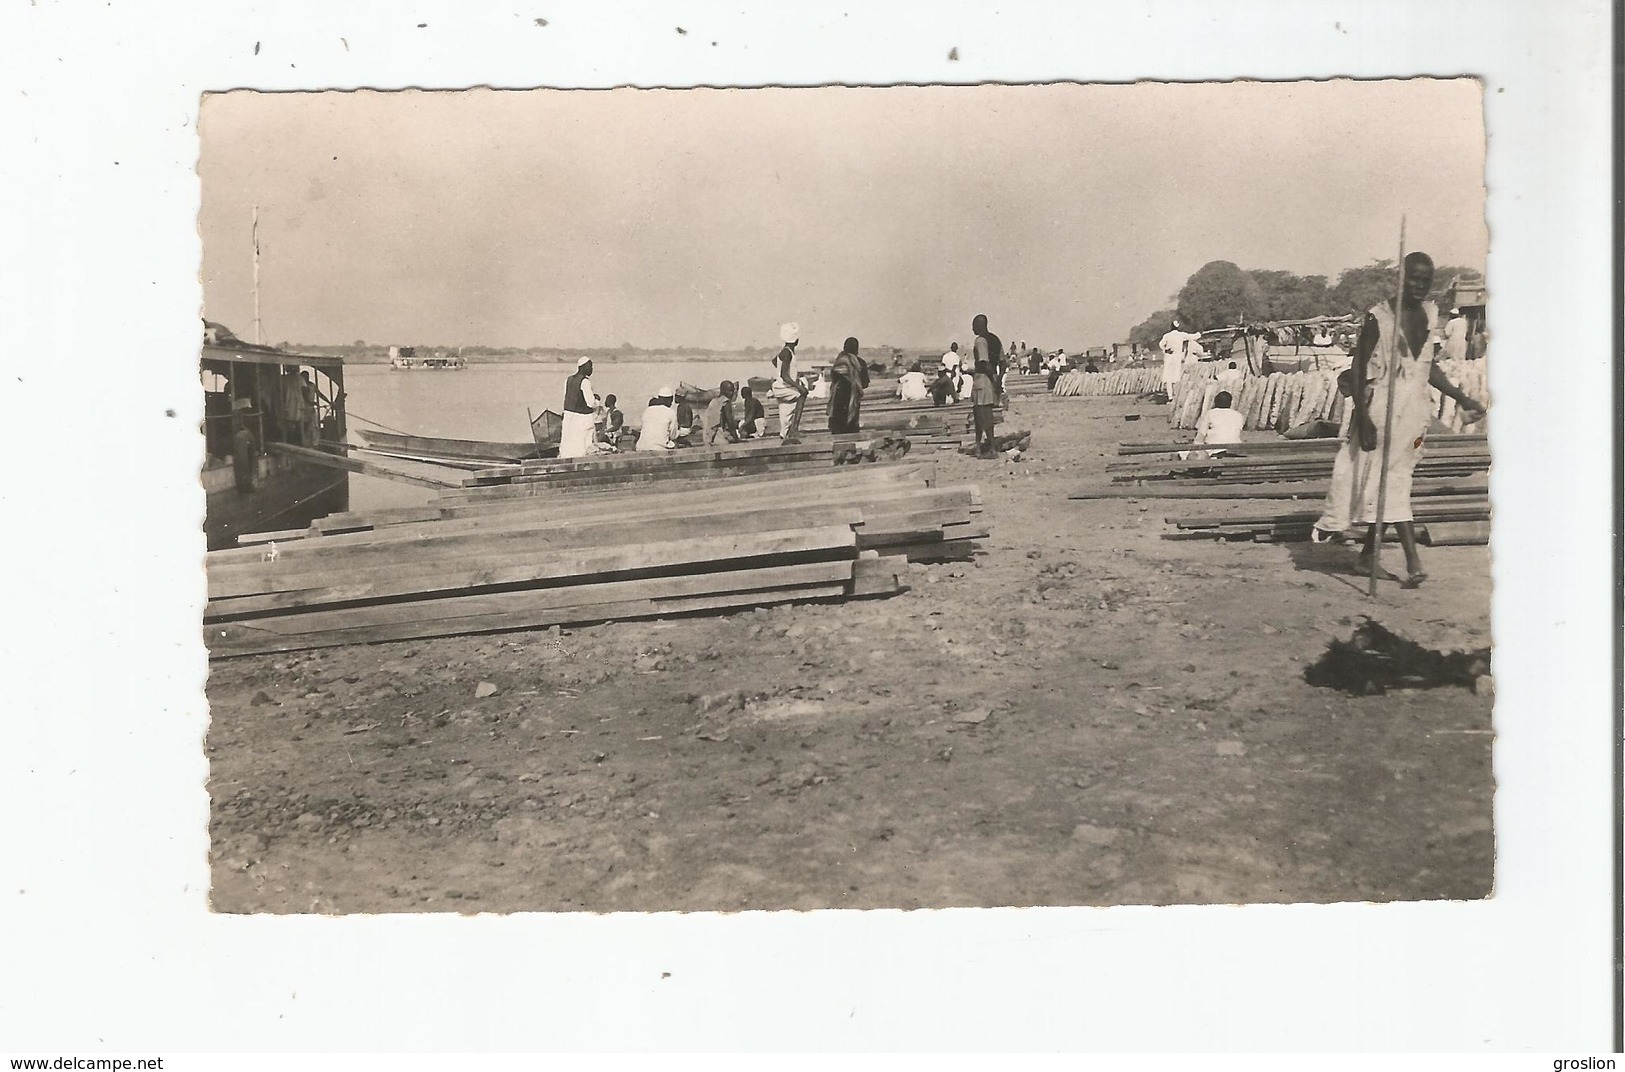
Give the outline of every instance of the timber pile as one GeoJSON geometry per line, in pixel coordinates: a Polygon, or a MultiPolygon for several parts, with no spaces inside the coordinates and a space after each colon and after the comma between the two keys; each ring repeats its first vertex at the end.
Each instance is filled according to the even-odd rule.
{"type": "Polygon", "coordinates": [[[1160,366],[1153,368],[1129,368],[1100,373],[1089,373],[1075,369],[1063,373],[1056,383],[1052,393],[1058,396],[1093,396],[1138,395],[1159,391],[1162,387],[1160,366]]]}
{"type": "MultiPolygon", "coordinates": [[[[1115,483],[1146,481],[1181,481],[1193,486],[1329,481],[1341,440],[1324,439],[1232,444],[1224,447],[1226,455],[1216,458],[1153,458],[1142,455],[1131,460],[1107,463],[1106,469],[1115,483]]],[[[1420,480],[1477,478],[1488,470],[1491,458],[1485,436],[1432,436],[1414,474],[1420,480]]],[[[1142,448],[1124,445],[1136,453],[1142,448]]]]}
{"type": "Polygon", "coordinates": [[[204,638],[212,657],[718,611],[782,603],[892,594],[906,561],[964,559],[988,533],[975,487],[935,487],[935,467],[895,465],[821,471],[811,475],[760,474],[740,484],[480,499],[454,491],[426,506],[339,515],[312,526],[302,538],[208,553],[204,638]]]}
{"type": "Polygon", "coordinates": [[[1050,394],[1047,372],[1037,373],[1021,373],[1007,372],[1003,382],[1004,392],[1011,397],[1027,397],[1046,396],[1050,394]]]}
{"type": "MultiPolygon", "coordinates": [[[[1260,514],[1170,517],[1166,519],[1178,531],[1164,534],[1168,538],[1205,538],[1262,542],[1301,542],[1309,540],[1312,527],[1320,515],[1318,510],[1260,514]]],[[[1489,540],[1491,512],[1488,499],[1463,499],[1413,504],[1418,542],[1431,546],[1485,544],[1489,540]]],[[[1386,540],[1398,539],[1391,531],[1384,536],[1386,540]]]]}
{"type": "Polygon", "coordinates": [[[785,445],[774,439],[711,447],[696,447],[665,451],[637,451],[583,458],[540,461],[477,470],[462,481],[464,487],[488,487],[542,482],[553,488],[582,488],[607,485],[656,482],[671,479],[712,479],[788,470],[805,470],[833,465],[834,445],[828,441],[785,445]]]}
{"type": "MultiPolygon", "coordinates": [[[[890,400],[872,401],[865,399],[861,409],[859,438],[905,437],[917,446],[960,446],[974,438],[970,403],[966,401],[938,406],[931,402],[890,400]]],[[[799,436],[805,441],[810,437],[828,435],[826,409],[809,406],[804,414],[799,436]]],[[[770,437],[778,433],[777,413],[769,412],[766,422],[767,433],[770,437]]],[[[994,425],[1002,424],[1004,417],[1002,408],[995,407],[994,425]]]]}
{"type": "MultiPolygon", "coordinates": [[[[1280,433],[1311,420],[1328,421],[1344,429],[1350,413],[1349,401],[1336,390],[1337,369],[1314,369],[1295,372],[1277,372],[1266,375],[1242,374],[1238,384],[1230,385],[1231,407],[1244,414],[1246,429],[1272,429],[1280,433]]],[[[1176,388],[1168,414],[1172,428],[1194,429],[1221,388],[1217,381],[1218,363],[1203,362],[1187,370],[1176,388]]],[[[1451,360],[1439,362],[1451,379],[1473,399],[1487,399],[1486,369],[1483,361],[1451,360]]],[[[1431,388],[1436,424],[1459,434],[1467,426],[1455,402],[1431,388]]]]}

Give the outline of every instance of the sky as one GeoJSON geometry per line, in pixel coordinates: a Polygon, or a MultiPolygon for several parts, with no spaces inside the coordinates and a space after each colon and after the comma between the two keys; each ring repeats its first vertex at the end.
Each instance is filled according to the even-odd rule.
{"type": "Polygon", "coordinates": [[[1120,340],[1209,260],[1324,276],[1397,253],[1402,216],[1410,249],[1425,249],[1439,263],[1483,268],[1486,256],[1483,102],[1475,80],[850,88],[261,93],[242,91],[206,96],[199,123],[204,316],[253,338],[252,215],[259,208],[261,337],[268,342],[647,348],[777,346],[779,323],[796,320],[807,345],[930,346],[968,340],[976,312],[1007,340],[1068,349],[1120,340]]]}

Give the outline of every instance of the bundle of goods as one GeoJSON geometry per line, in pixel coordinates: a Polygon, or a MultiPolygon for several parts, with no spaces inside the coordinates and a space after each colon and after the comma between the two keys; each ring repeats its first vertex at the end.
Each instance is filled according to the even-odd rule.
{"type": "MultiPolygon", "coordinates": [[[[1281,433],[1310,421],[1328,422],[1344,429],[1352,408],[1337,388],[1338,370],[1326,369],[1273,373],[1263,376],[1248,373],[1220,382],[1215,366],[1206,362],[1187,370],[1175,390],[1168,417],[1173,428],[1194,429],[1221,389],[1232,393],[1231,407],[1244,414],[1246,429],[1272,429],[1281,433]]],[[[1449,360],[1439,363],[1449,377],[1473,399],[1487,400],[1487,386],[1484,361],[1449,360]]],[[[1437,425],[1457,434],[1468,427],[1455,402],[1430,388],[1437,425]]]]}
{"type": "Polygon", "coordinates": [[[1336,390],[1337,373],[1328,369],[1264,375],[1243,374],[1220,381],[1211,365],[1204,364],[1187,370],[1175,389],[1169,412],[1170,425],[1175,428],[1194,429],[1222,389],[1232,395],[1231,407],[1244,415],[1244,429],[1272,429],[1280,432],[1312,420],[1341,424],[1348,401],[1336,390]]]}
{"type": "Polygon", "coordinates": [[[1056,383],[1052,393],[1058,396],[1105,396],[1112,395],[1135,396],[1159,390],[1162,384],[1160,367],[1147,368],[1128,368],[1102,373],[1090,373],[1078,370],[1071,370],[1062,374],[1056,383]]]}
{"type": "MultiPolygon", "coordinates": [[[[1468,397],[1487,405],[1489,399],[1486,362],[1482,360],[1447,359],[1437,362],[1451,381],[1463,390],[1468,397]]],[[[1467,422],[1454,400],[1444,397],[1434,389],[1432,393],[1435,405],[1436,425],[1441,425],[1457,433],[1471,426],[1476,431],[1482,431],[1482,423],[1473,426],[1467,422]]]]}

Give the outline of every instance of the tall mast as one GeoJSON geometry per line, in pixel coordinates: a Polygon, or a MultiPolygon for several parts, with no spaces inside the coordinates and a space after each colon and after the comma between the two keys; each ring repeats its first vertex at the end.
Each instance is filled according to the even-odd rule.
{"type": "Polygon", "coordinates": [[[253,266],[253,285],[252,289],[254,306],[253,329],[253,340],[256,345],[262,344],[258,283],[259,279],[258,205],[258,204],[253,207],[252,226],[253,266]]]}

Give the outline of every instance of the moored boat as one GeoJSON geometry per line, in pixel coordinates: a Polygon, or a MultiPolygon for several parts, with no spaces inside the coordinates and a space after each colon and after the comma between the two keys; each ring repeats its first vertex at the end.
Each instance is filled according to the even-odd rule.
{"type": "Polygon", "coordinates": [[[206,493],[205,533],[208,549],[234,545],[240,534],[306,526],[314,519],[348,509],[348,473],[310,460],[315,452],[343,456],[347,450],[342,358],[292,353],[241,341],[221,325],[206,322],[201,361],[206,459],[200,478],[206,493]]]}
{"type": "Polygon", "coordinates": [[[368,448],[383,453],[433,461],[501,464],[557,456],[559,437],[556,430],[550,440],[538,430],[542,442],[515,442],[481,441],[411,435],[359,428],[358,433],[368,448]]]}

